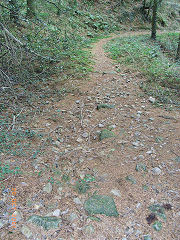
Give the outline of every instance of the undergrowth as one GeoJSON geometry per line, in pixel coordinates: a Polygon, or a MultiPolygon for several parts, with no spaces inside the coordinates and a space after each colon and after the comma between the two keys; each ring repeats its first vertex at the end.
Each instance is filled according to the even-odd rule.
{"type": "MultiPolygon", "coordinates": [[[[147,93],[156,97],[159,102],[164,103],[172,103],[173,96],[177,96],[180,89],[180,77],[179,79],[180,68],[179,63],[166,55],[162,49],[162,44],[159,43],[168,37],[168,35],[162,35],[158,36],[158,41],[152,41],[149,36],[145,35],[139,36],[113,39],[106,46],[107,51],[109,51],[110,55],[113,59],[117,60],[120,65],[123,65],[132,70],[138,70],[143,73],[144,76],[147,77],[147,82],[141,84],[141,88],[147,93]]],[[[177,49],[177,41],[175,45],[178,35],[179,34],[172,34],[166,43],[165,48],[170,50],[177,49]],[[173,35],[176,40],[171,41],[173,35]],[[170,44],[166,44],[169,40],[170,44]]]]}

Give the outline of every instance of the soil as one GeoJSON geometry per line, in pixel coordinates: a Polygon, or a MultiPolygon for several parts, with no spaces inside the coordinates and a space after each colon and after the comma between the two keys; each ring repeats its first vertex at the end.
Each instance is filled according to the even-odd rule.
{"type": "Polygon", "coordinates": [[[19,232],[23,223],[30,228],[34,235],[31,239],[43,239],[108,240],[122,239],[133,240],[144,239],[144,235],[149,235],[154,240],[180,240],[180,222],[179,165],[177,160],[180,155],[180,113],[176,110],[172,111],[157,107],[150,102],[148,96],[143,94],[139,87],[139,83],[146,80],[139,71],[133,72],[127,70],[125,66],[122,68],[109,58],[103,47],[112,37],[101,40],[93,45],[92,52],[94,63],[94,70],[90,75],[90,79],[77,81],[72,83],[80,90],[76,93],[69,93],[62,101],[47,104],[45,112],[31,123],[33,128],[46,128],[46,131],[53,140],[53,144],[48,142],[42,154],[36,159],[18,159],[22,164],[23,169],[28,173],[19,177],[9,183],[16,186],[18,209],[23,214],[23,219],[17,223],[17,229],[10,235],[8,225],[1,230],[1,239],[9,239],[20,240],[27,239],[19,232]],[[94,193],[100,195],[108,195],[113,197],[119,214],[119,217],[110,217],[103,215],[98,215],[101,221],[96,221],[89,218],[83,207],[83,202],[94,193]],[[45,231],[27,222],[28,217],[34,214],[44,216],[56,209],[60,209],[62,221],[61,228],[45,231]],[[153,229],[151,221],[148,217],[151,213],[148,208],[153,204],[169,204],[169,209],[165,209],[167,220],[163,220],[157,216],[154,217],[163,223],[160,232],[153,229]],[[79,194],[75,186],[78,179],[82,178],[87,174],[91,174],[96,180],[90,184],[91,188],[85,193],[79,194]],[[42,191],[48,180],[61,182],[62,194],[57,194],[58,184],[52,183],[53,189],[50,194],[42,191]],[[99,140],[98,132],[109,127],[112,126],[115,137],[99,140]],[[103,108],[97,111],[97,105],[101,103],[112,104],[116,106],[111,109],[103,108]],[[137,164],[145,164],[147,171],[136,170],[137,164]],[[70,213],[76,213],[78,217],[73,222],[69,219],[70,213]],[[111,193],[112,189],[119,190],[121,196],[116,196],[111,193]],[[62,181],[62,174],[69,176],[68,182],[62,181]],[[60,109],[60,116],[54,120],[53,116],[60,109]],[[161,173],[154,174],[153,170],[157,166],[161,173]],[[89,234],[86,226],[91,226],[93,230],[89,234]],[[80,199],[80,205],[74,202],[75,197],[80,199]],[[135,184],[130,181],[131,177],[136,180],[135,184]],[[39,177],[38,173],[44,168],[39,177]],[[61,175],[55,174],[59,170],[61,175]],[[35,205],[40,206],[37,210],[35,205]]]}

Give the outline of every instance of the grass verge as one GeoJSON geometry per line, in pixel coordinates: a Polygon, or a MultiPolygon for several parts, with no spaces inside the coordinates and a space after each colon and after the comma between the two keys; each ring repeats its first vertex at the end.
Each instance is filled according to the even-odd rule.
{"type": "Polygon", "coordinates": [[[173,34],[163,34],[158,36],[156,41],[152,41],[147,35],[122,38],[117,38],[112,40],[107,44],[106,49],[110,54],[111,58],[117,61],[120,65],[125,66],[129,69],[139,71],[147,78],[146,82],[141,84],[141,87],[147,94],[152,95],[157,98],[160,103],[173,103],[178,104],[177,99],[180,88],[180,67],[179,63],[174,60],[175,56],[175,50],[177,49],[178,37],[178,32],[173,34]]]}

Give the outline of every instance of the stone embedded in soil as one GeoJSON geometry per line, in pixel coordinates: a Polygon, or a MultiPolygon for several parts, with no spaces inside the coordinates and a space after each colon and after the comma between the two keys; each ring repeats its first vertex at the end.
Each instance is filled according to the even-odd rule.
{"type": "Polygon", "coordinates": [[[95,195],[89,198],[89,199],[85,201],[84,205],[84,209],[88,212],[89,215],[99,214],[103,214],[107,216],[112,216],[117,217],[119,215],[117,211],[115,203],[113,198],[109,196],[103,195],[95,195]]]}
{"type": "Polygon", "coordinates": [[[60,196],[62,193],[63,188],[62,187],[58,187],[57,192],[60,196]]]}
{"type": "Polygon", "coordinates": [[[116,125],[111,125],[108,127],[111,131],[111,129],[115,129],[116,127],[116,125]]]}
{"type": "Polygon", "coordinates": [[[78,215],[75,213],[71,213],[69,217],[69,221],[72,222],[76,220],[77,218],[78,220],[78,215]]]}
{"type": "Polygon", "coordinates": [[[121,195],[120,191],[116,189],[112,189],[111,192],[113,194],[116,196],[121,197],[121,195]]]}
{"type": "Polygon", "coordinates": [[[143,240],[152,240],[152,239],[149,235],[145,235],[143,238],[143,240]]]}
{"type": "Polygon", "coordinates": [[[83,231],[85,235],[92,235],[95,231],[93,225],[88,225],[83,227],[83,231]]]}
{"type": "Polygon", "coordinates": [[[136,142],[132,142],[132,145],[135,147],[139,147],[140,145],[138,141],[136,142]]]}
{"type": "Polygon", "coordinates": [[[180,163],[180,156],[177,156],[175,159],[176,162],[180,163]]]}
{"type": "Polygon", "coordinates": [[[59,218],[55,217],[44,216],[46,217],[44,217],[36,215],[31,215],[33,216],[29,217],[28,221],[37,225],[38,226],[42,227],[46,230],[57,228],[59,227],[59,224],[63,221],[59,218]]]}
{"type": "Polygon", "coordinates": [[[107,129],[105,129],[101,131],[99,137],[99,138],[101,142],[103,139],[114,137],[115,135],[113,132],[107,129]]]}
{"type": "Polygon", "coordinates": [[[154,103],[155,103],[156,99],[153,97],[149,97],[149,102],[154,103]]]}
{"type": "Polygon", "coordinates": [[[21,229],[21,233],[27,238],[30,238],[32,236],[32,232],[31,231],[27,226],[23,225],[21,229]]]}
{"type": "Polygon", "coordinates": [[[78,198],[74,198],[73,201],[75,204],[80,205],[82,204],[81,200],[78,198]]]}
{"type": "Polygon", "coordinates": [[[78,143],[82,143],[83,141],[84,140],[80,137],[76,140],[78,143]]]}
{"type": "Polygon", "coordinates": [[[156,167],[152,169],[152,174],[155,175],[160,175],[162,171],[161,170],[160,168],[156,167]]]}
{"type": "Polygon", "coordinates": [[[97,110],[102,109],[100,108],[104,108],[111,109],[115,107],[116,106],[109,104],[100,104],[97,106],[97,110]]]}
{"type": "Polygon", "coordinates": [[[82,135],[83,138],[86,138],[90,135],[86,132],[84,132],[82,135]]]}
{"type": "Polygon", "coordinates": [[[0,219],[0,229],[3,228],[7,223],[8,225],[8,220],[2,219],[0,219]]]}
{"type": "Polygon", "coordinates": [[[48,183],[44,186],[43,191],[47,193],[51,193],[52,189],[52,184],[50,182],[48,183]]]}
{"type": "Polygon", "coordinates": [[[17,222],[21,221],[23,217],[21,212],[20,211],[16,211],[12,214],[15,216],[16,220],[16,222],[17,222]]]}
{"type": "Polygon", "coordinates": [[[53,216],[57,217],[60,216],[60,209],[56,209],[53,213],[53,216]]]}

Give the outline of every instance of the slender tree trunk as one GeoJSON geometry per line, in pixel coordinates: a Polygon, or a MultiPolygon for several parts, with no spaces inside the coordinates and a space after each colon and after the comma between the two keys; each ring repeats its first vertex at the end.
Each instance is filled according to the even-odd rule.
{"type": "Polygon", "coordinates": [[[153,9],[152,24],[152,29],[151,38],[155,40],[156,38],[157,23],[157,12],[158,4],[158,0],[154,0],[153,3],[153,9]]]}
{"type": "Polygon", "coordinates": [[[16,25],[18,23],[19,17],[19,12],[17,2],[17,0],[9,0],[10,8],[10,18],[16,25]]]}
{"type": "Polygon", "coordinates": [[[176,59],[179,60],[180,60],[180,33],[179,36],[179,41],[177,51],[176,59]]]}
{"type": "Polygon", "coordinates": [[[35,13],[35,9],[34,0],[27,0],[27,15],[29,18],[33,18],[36,14],[35,13]]]}
{"type": "Polygon", "coordinates": [[[145,11],[146,4],[146,0],[143,0],[143,11],[145,11]]]}
{"type": "Polygon", "coordinates": [[[58,4],[57,16],[60,16],[61,14],[61,9],[60,11],[61,5],[61,0],[58,0],[57,6],[58,4]]]}

